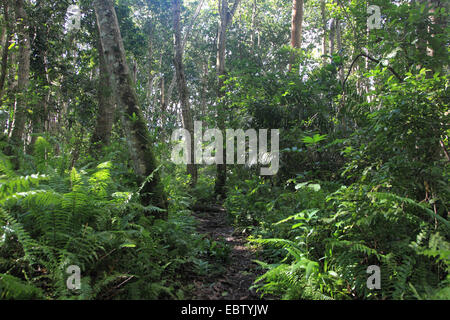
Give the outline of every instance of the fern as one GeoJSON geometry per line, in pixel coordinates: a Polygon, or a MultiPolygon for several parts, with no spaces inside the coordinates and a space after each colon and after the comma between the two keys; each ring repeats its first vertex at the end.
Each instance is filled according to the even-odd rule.
{"type": "Polygon", "coordinates": [[[379,200],[387,199],[385,200],[396,201],[402,203],[406,203],[422,210],[428,214],[432,219],[436,219],[440,222],[445,226],[445,230],[449,235],[450,233],[450,222],[448,221],[444,218],[438,215],[430,209],[424,204],[422,203],[418,203],[415,201],[411,199],[399,196],[395,194],[391,193],[376,192],[372,192],[368,195],[371,196],[379,200]]]}
{"type": "Polygon", "coordinates": [[[27,231],[25,231],[22,225],[13,217],[7,212],[2,208],[0,206],[0,221],[3,221],[5,229],[10,230],[16,235],[18,239],[21,244],[25,254],[23,259],[33,262],[37,261],[36,253],[39,249],[39,245],[35,240],[31,238],[27,231]]]}
{"type": "Polygon", "coordinates": [[[36,287],[31,284],[25,282],[20,279],[10,275],[0,273],[0,300],[21,300],[40,299],[44,299],[44,294],[42,290],[36,287]]]}

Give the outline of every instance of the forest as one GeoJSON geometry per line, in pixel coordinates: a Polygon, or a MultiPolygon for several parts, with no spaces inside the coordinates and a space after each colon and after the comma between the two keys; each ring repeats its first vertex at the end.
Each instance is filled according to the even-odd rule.
{"type": "Polygon", "coordinates": [[[450,300],[450,294],[449,41],[448,1],[438,0],[0,0],[0,300],[450,300]]]}

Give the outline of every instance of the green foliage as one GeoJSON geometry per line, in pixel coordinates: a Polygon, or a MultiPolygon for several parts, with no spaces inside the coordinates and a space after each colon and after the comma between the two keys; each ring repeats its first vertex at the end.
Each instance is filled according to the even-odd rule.
{"type": "MultiPolygon", "coordinates": [[[[152,214],[160,208],[150,206],[144,207],[138,202],[138,191],[128,192],[112,180],[116,170],[111,162],[104,162],[89,170],[78,170],[74,167],[62,176],[51,173],[52,169],[46,166],[47,175],[16,176],[6,158],[2,166],[3,175],[0,179],[0,273],[0,293],[4,299],[32,299],[39,298],[62,299],[110,299],[124,297],[136,299],[181,298],[186,292],[182,285],[183,277],[196,270],[195,263],[201,263],[199,257],[206,245],[196,232],[193,219],[188,216],[186,208],[189,202],[183,202],[183,196],[176,196],[180,191],[173,189],[173,213],[167,221],[153,219],[152,214]],[[78,265],[81,269],[81,289],[72,292],[66,288],[66,268],[70,265],[78,265]]],[[[224,258],[226,253],[216,245],[211,251],[224,258]]]]}
{"type": "MultiPolygon", "coordinates": [[[[262,249],[262,260],[257,262],[268,271],[256,281],[255,285],[262,295],[272,295],[287,299],[448,299],[448,247],[450,232],[448,216],[448,163],[441,152],[447,145],[448,124],[445,120],[448,107],[446,96],[447,77],[436,74],[432,78],[423,70],[416,75],[409,73],[401,84],[390,77],[383,87],[372,93],[376,96],[360,113],[361,127],[346,138],[339,138],[321,148],[315,147],[326,135],[309,135],[303,138],[306,149],[291,146],[283,150],[288,156],[317,158],[320,151],[337,152],[336,147],[341,147],[341,156],[346,157],[342,167],[334,167],[341,175],[327,175],[328,167],[318,161],[316,170],[297,173],[283,188],[258,178],[249,179],[240,184],[233,181],[233,187],[229,189],[226,207],[236,223],[251,233],[250,241],[262,249]],[[366,288],[367,268],[371,265],[378,265],[381,270],[381,291],[366,288]],[[334,177],[334,181],[319,180],[319,176],[334,177]]],[[[300,166],[288,163],[290,171],[302,170],[300,166]]],[[[374,76],[383,76],[386,70],[379,70],[374,76]]]]}
{"type": "MultiPolygon", "coordinates": [[[[266,271],[253,285],[263,297],[293,299],[450,299],[449,250],[449,142],[448,45],[449,41],[448,4],[443,1],[372,0],[382,11],[382,29],[367,30],[367,1],[305,1],[302,49],[289,47],[291,1],[242,1],[226,33],[226,73],[222,89],[217,87],[217,48],[218,8],[209,1],[196,13],[197,1],[185,1],[181,11],[184,31],[183,60],[192,117],[210,127],[268,129],[280,129],[280,170],[276,176],[259,177],[259,166],[227,166],[227,198],[223,203],[234,226],[257,248],[257,264],[266,271]],[[366,285],[368,265],[381,267],[381,290],[369,290],[366,285]]],[[[133,125],[141,125],[143,142],[162,164],[157,170],[169,204],[168,220],[156,219],[162,209],[152,205],[143,206],[138,195],[142,190],[145,199],[155,197],[137,180],[131,165],[123,124],[115,118],[108,146],[100,141],[94,153],[91,139],[104,98],[98,89],[104,72],[99,72],[99,38],[91,1],[81,0],[83,16],[80,30],[67,36],[62,33],[68,2],[60,1],[26,2],[31,40],[30,80],[18,79],[22,55],[13,21],[1,21],[6,35],[11,35],[1,91],[0,182],[0,299],[181,299],[191,295],[192,274],[206,277],[222,273],[230,258],[231,249],[222,239],[210,240],[197,233],[189,207],[219,202],[214,192],[216,167],[199,165],[198,184],[191,188],[185,167],[169,163],[171,131],[181,126],[173,64],[172,1],[114,1],[128,64],[140,107],[128,115],[133,125]],[[69,291],[66,285],[68,265],[81,266],[81,290],[69,291]],[[23,145],[8,141],[20,115],[21,100],[24,106],[23,145]],[[29,82],[28,88],[18,90],[18,82],[29,82]]]]}
{"type": "Polygon", "coordinates": [[[44,297],[43,291],[25,282],[20,279],[10,275],[4,274],[0,274],[0,299],[5,300],[24,300],[39,299],[43,299],[44,297]]]}

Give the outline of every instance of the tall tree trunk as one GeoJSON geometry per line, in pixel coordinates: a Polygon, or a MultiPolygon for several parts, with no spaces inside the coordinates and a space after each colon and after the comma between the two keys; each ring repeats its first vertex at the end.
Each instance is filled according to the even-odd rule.
{"type": "Polygon", "coordinates": [[[32,155],[34,151],[34,147],[39,135],[45,132],[45,121],[48,116],[48,105],[50,104],[51,92],[50,87],[51,87],[48,69],[48,46],[45,37],[46,32],[48,31],[46,26],[40,25],[36,27],[35,34],[35,39],[36,43],[45,43],[45,45],[37,46],[34,50],[36,62],[38,66],[34,71],[34,77],[39,83],[41,94],[40,102],[33,106],[33,112],[31,116],[31,124],[32,130],[31,141],[27,147],[27,153],[32,155]]]}
{"type": "Polygon", "coordinates": [[[201,104],[201,116],[203,119],[206,115],[207,94],[208,80],[208,59],[205,60],[207,61],[202,62],[202,66],[201,67],[202,71],[201,84],[200,102],[201,104]]]}
{"type": "MultiPolygon", "coordinates": [[[[149,132],[138,104],[137,96],[133,85],[129,68],[126,62],[125,51],[121,35],[115,10],[111,0],[95,0],[94,5],[101,42],[106,63],[112,81],[112,89],[116,96],[116,100],[121,109],[122,121],[125,128],[129,150],[135,172],[142,184],[140,191],[142,204],[146,206],[152,204],[167,210],[167,202],[159,176],[155,157],[151,149],[152,143],[149,132]]],[[[166,214],[160,214],[159,217],[166,218],[166,214]]]]}
{"type": "MultiPolygon", "coordinates": [[[[240,0],[235,0],[233,6],[230,11],[228,0],[219,0],[219,6],[220,22],[218,35],[216,68],[218,80],[218,92],[217,94],[219,101],[224,99],[225,93],[222,89],[224,85],[226,72],[225,69],[226,37],[227,28],[232,21],[233,16],[239,4],[240,0]]],[[[217,174],[215,184],[215,194],[225,198],[226,168],[226,163],[222,164],[217,164],[217,174]]],[[[222,106],[218,109],[218,126],[220,130],[224,131],[225,127],[225,117],[223,101],[221,101],[222,106]]],[[[224,154],[226,151],[224,147],[224,154]]]]}
{"type": "MultiPolygon", "coordinates": [[[[200,13],[202,7],[205,0],[201,0],[198,5],[193,17],[188,27],[182,42],[181,43],[181,51],[184,52],[184,49],[188,39],[192,31],[194,25],[197,18],[200,13]]],[[[176,84],[177,84],[176,77],[176,73],[173,74],[173,75],[167,91],[167,95],[166,106],[168,106],[172,105],[171,97],[176,84]]]]}
{"type": "MultiPolygon", "coordinates": [[[[8,98],[11,102],[9,106],[9,114],[13,114],[14,112],[17,98],[15,94],[14,94],[16,90],[17,86],[17,71],[15,67],[7,68],[7,76],[5,87],[4,96],[8,98]]],[[[18,54],[12,50],[8,59],[8,64],[12,66],[17,65],[17,58],[18,54]]],[[[13,127],[13,119],[8,118],[6,130],[8,136],[10,138],[13,127]]]]}
{"type": "MultiPolygon", "coordinates": [[[[30,69],[30,53],[31,51],[30,44],[28,18],[25,8],[25,0],[17,0],[15,4],[16,26],[19,48],[19,54],[18,61],[19,65],[18,70],[17,98],[14,125],[11,135],[11,143],[20,149],[23,149],[23,135],[25,130],[25,126],[27,118],[26,111],[26,95],[29,83],[30,69]]],[[[18,167],[17,157],[13,162],[16,167],[18,167]]],[[[11,149],[9,153],[11,154],[11,149]]]]}
{"type": "Polygon", "coordinates": [[[333,18],[332,17],[330,24],[329,41],[330,55],[333,55],[334,53],[335,47],[335,43],[336,25],[336,20],[333,18]]]}
{"type": "MultiPolygon", "coordinates": [[[[160,84],[160,100],[161,120],[161,132],[162,138],[163,140],[166,134],[165,129],[166,131],[165,125],[167,121],[167,117],[166,115],[168,114],[167,109],[167,98],[166,89],[165,78],[164,74],[161,75],[160,84]]],[[[162,59],[161,57],[161,61],[162,63],[162,59]]]]}
{"type": "Polygon", "coordinates": [[[325,56],[328,55],[327,30],[327,22],[326,13],[325,0],[321,0],[320,4],[322,23],[322,29],[323,34],[322,39],[322,49],[323,61],[325,64],[328,58],[325,56]]]}
{"type": "Polygon", "coordinates": [[[11,26],[9,11],[9,0],[4,0],[3,5],[3,9],[5,22],[4,29],[4,40],[2,44],[3,45],[2,52],[2,56],[0,76],[0,101],[2,100],[4,89],[7,72],[9,47],[11,40],[12,33],[11,26]]]}
{"type": "MultiPolygon", "coordinates": [[[[336,20],[336,31],[337,47],[338,54],[342,56],[342,37],[341,24],[339,20],[336,20]]],[[[342,64],[339,70],[339,79],[342,84],[344,80],[344,70],[342,64]]]]}
{"type": "MultiPolygon", "coordinates": [[[[302,38],[303,13],[303,0],[293,0],[292,11],[291,35],[291,46],[293,49],[297,49],[301,48],[302,38]]],[[[288,70],[292,70],[292,65],[296,59],[296,55],[292,53],[288,70]]]]}
{"type": "Polygon", "coordinates": [[[173,88],[174,90],[176,83],[177,85],[176,76],[176,72],[175,72],[172,77],[171,81],[167,90],[166,99],[166,106],[171,106],[173,102],[172,103],[171,99],[173,92],[173,88]]]}
{"type": "MultiPolygon", "coordinates": [[[[222,88],[224,84],[225,66],[226,38],[227,19],[228,11],[228,0],[219,0],[219,6],[220,22],[218,35],[217,50],[216,70],[218,79],[218,89],[217,96],[219,101],[223,99],[224,95],[222,88]]],[[[222,164],[217,164],[217,173],[215,183],[215,194],[224,198],[225,196],[226,172],[226,164],[224,163],[222,164]]],[[[221,106],[220,106],[217,114],[218,118],[218,126],[220,130],[223,130],[225,126],[225,116],[221,106]]]]}
{"type": "Polygon", "coordinates": [[[253,0],[252,10],[251,25],[251,39],[250,39],[252,51],[254,50],[255,46],[255,41],[256,25],[257,12],[258,10],[257,4],[257,0],[253,0]]]}
{"type": "Polygon", "coordinates": [[[190,157],[191,161],[187,165],[187,171],[191,177],[190,186],[195,186],[197,182],[197,167],[194,163],[194,127],[192,115],[190,107],[188,90],[186,82],[183,60],[183,45],[181,39],[180,17],[181,13],[181,0],[173,0],[173,21],[175,41],[175,57],[174,61],[180,102],[181,103],[183,126],[191,134],[190,145],[190,157]]]}
{"type": "MultiPolygon", "coordinates": [[[[17,86],[17,75],[16,68],[12,67],[7,69],[7,73],[5,83],[5,90],[3,94],[5,100],[6,98],[10,101],[8,108],[8,114],[13,114],[14,113],[16,97],[14,94],[15,89],[17,86]]],[[[13,128],[13,119],[8,118],[6,124],[5,131],[8,137],[11,137],[11,132],[13,128]]],[[[16,52],[12,51],[8,59],[8,64],[12,66],[16,66],[17,56],[16,52]]]]}
{"type": "Polygon", "coordinates": [[[98,45],[99,65],[99,80],[97,92],[98,98],[98,110],[95,129],[91,139],[91,151],[99,152],[102,148],[110,143],[111,133],[114,121],[115,109],[115,100],[111,90],[111,81],[104,55],[101,40],[98,39],[97,47],[98,45]]]}
{"type": "Polygon", "coordinates": [[[148,102],[150,102],[152,93],[153,91],[154,71],[153,64],[153,41],[151,35],[149,36],[148,55],[148,80],[146,97],[148,102]]]}

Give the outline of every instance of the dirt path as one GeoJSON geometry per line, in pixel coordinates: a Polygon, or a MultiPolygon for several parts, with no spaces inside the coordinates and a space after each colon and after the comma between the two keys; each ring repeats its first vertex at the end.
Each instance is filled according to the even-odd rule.
{"type": "Polygon", "coordinates": [[[246,246],[247,241],[245,236],[237,234],[234,229],[227,223],[225,209],[218,207],[214,211],[204,212],[194,212],[194,216],[199,220],[198,232],[210,238],[211,241],[224,242],[229,246],[230,250],[228,262],[222,264],[226,271],[222,273],[193,280],[196,288],[195,299],[208,300],[245,300],[243,299],[256,300],[260,296],[253,290],[249,289],[252,285],[259,272],[256,264],[252,261],[254,258],[252,250],[246,246]]]}

